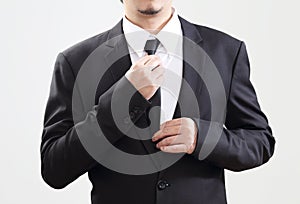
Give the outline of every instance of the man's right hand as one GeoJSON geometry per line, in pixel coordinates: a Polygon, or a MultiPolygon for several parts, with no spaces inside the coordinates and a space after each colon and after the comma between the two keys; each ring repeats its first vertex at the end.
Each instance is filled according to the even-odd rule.
{"type": "Polygon", "coordinates": [[[131,67],[126,73],[125,76],[136,89],[142,94],[144,98],[148,100],[152,97],[163,82],[164,78],[164,68],[162,67],[162,63],[159,57],[155,55],[146,55],[140,59],[133,65],[131,67]]]}

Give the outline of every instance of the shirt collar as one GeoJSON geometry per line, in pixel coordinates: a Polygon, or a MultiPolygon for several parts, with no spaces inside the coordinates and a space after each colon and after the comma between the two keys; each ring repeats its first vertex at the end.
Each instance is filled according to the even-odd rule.
{"type": "Polygon", "coordinates": [[[145,44],[147,40],[155,37],[156,38],[161,42],[161,46],[165,48],[168,52],[175,52],[178,47],[178,42],[182,40],[182,32],[181,25],[177,12],[175,8],[172,8],[173,11],[171,19],[169,21],[158,34],[154,35],[145,30],[129,21],[124,15],[123,20],[123,30],[126,40],[128,44],[133,50],[135,52],[141,57],[142,54],[144,49],[145,44]]]}

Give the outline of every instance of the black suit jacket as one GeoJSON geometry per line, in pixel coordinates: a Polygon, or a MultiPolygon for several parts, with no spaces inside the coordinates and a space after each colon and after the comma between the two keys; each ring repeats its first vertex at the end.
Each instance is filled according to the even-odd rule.
{"type": "MultiPolygon", "coordinates": [[[[127,50],[127,45],[124,38],[115,43],[106,43],[111,39],[123,33],[121,21],[112,29],[82,42],[59,54],[55,65],[49,98],[46,109],[41,147],[42,173],[43,179],[52,187],[58,189],[65,187],[80,176],[88,172],[89,178],[93,185],[91,195],[93,204],[124,203],[132,204],[137,203],[152,204],[156,203],[167,204],[197,204],[201,203],[210,204],[219,204],[226,203],[224,169],[235,171],[240,171],[256,167],[268,161],[273,154],[275,142],[266,118],[259,106],[254,89],[249,79],[249,65],[247,53],[244,43],[218,31],[205,27],[192,24],[180,18],[184,36],[197,44],[205,51],[217,68],[223,83],[226,96],[226,108],[216,113],[225,119],[224,124],[220,121],[212,119],[211,98],[209,91],[201,76],[197,75],[188,62],[184,60],[183,76],[195,93],[198,102],[197,107],[200,111],[200,115],[195,115],[193,108],[182,114],[178,105],[173,118],[190,117],[196,121],[199,129],[196,149],[193,154],[184,156],[174,164],[168,168],[155,173],[144,175],[131,175],[119,173],[109,169],[98,163],[84,148],[74,126],[85,127],[94,121],[98,123],[109,141],[116,147],[126,152],[140,155],[152,153],[156,151],[153,143],[149,140],[142,141],[130,138],[120,132],[114,123],[110,109],[112,93],[118,89],[134,89],[124,76],[125,72],[130,68],[131,63],[129,54],[116,61],[104,75],[97,87],[94,105],[80,123],[73,120],[72,103],[72,96],[76,79],[81,67],[90,54],[100,45],[104,44],[106,54],[105,58],[109,58],[121,50],[127,50]],[[203,159],[199,154],[204,144],[209,127],[212,121],[216,132],[221,131],[221,135],[213,151],[203,159]],[[116,87],[117,82],[122,85],[116,87]]],[[[147,125],[147,117],[144,112],[150,105],[139,93],[134,95],[128,111],[133,114],[131,119],[140,127],[147,125]]],[[[182,87],[179,99],[185,104],[189,104],[189,100],[186,96],[186,89],[182,87]]],[[[184,49],[184,58],[197,58],[201,54],[193,53],[191,57],[189,52],[184,49]]],[[[99,154],[104,157],[107,151],[99,149],[99,154]]],[[[85,137],[93,139],[92,129],[90,134],[86,133],[85,137]]]]}

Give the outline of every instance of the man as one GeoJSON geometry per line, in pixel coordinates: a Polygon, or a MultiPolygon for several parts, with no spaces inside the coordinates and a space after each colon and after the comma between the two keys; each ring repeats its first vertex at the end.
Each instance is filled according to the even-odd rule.
{"type": "Polygon", "coordinates": [[[108,31],[82,42],[59,54],[55,65],[50,94],[46,110],[41,148],[42,176],[49,185],[58,189],[65,187],[80,176],[88,172],[93,188],[91,196],[93,204],[115,203],[176,204],[200,204],[219,204],[226,203],[224,169],[240,171],[260,166],[269,160],[273,153],[275,141],[265,116],[260,109],[255,92],[249,79],[249,63],[244,43],[216,30],[192,24],[177,15],[171,0],[124,0],[125,16],[115,27],[108,31]],[[92,101],[85,103],[89,92],[94,86],[96,84],[92,101]],[[85,70],[89,70],[88,74],[84,75],[85,70]],[[172,50],[174,44],[179,45],[172,50]],[[107,145],[106,140],[113,146],[107,145]]]}

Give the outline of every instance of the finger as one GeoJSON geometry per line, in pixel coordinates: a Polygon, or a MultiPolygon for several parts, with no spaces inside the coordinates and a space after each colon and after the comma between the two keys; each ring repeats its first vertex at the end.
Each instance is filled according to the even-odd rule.
{"type": "Polygon", "coordinates": [[[149,55],[147,55],[139,59],[136,63],[136,64],[141,65],[145,65],[149,60],[150,62],[151,56],[149,55]]]}
{"type": "Polygon", "coordinates": [[[169,120],[160,125],[160,128],[167,127],[177,126],[179,126],[177,125],[182,126],[184,122],[184,118],[175,118],[177,119],[169,120]]]}
{"type": "Polygon", "coordinates": [[[167,127],[158,131],[159,132],[156,132],[152,138],[152,141],[157,141],[168,136],[172,136],[180,134],[181,130],[181,127],[179,126],[175,126],[171,127],[167,127]]]}
{"type": "Polygon", "coordinates": [[[157,78],[154,80],[154,83],[159,87],[163,84],[164,80],[164,75],[163,74],[161,75],[157,78]]]}
{"type": "Polygon", "coordinates": [[[158,57],[154,55],[150,55],[149,58],[149,60],[144,63],[144,66],[150,66],[154,68],[162,64],[162,63],[159,57],[158,57]]]}
{"type": "Polygon", "coordinates": [[[158,143],[156,145],[157,148],[159,148],[163,146],[168,146],[178,144],[184,144],[184,138],[180,136],[182,135],[174,135],[176,136],[171,136],[164,139],[158,143]]]}
{"type": "Polygon", "coordinates": [[[171,153],[186,153],[188,151],[186,145],[184,144],[174,144],[176,145],[164,146],[160,147],[160,150],[164,152],[171,153]]]}
{"type": "Polygon", "coordinates": [[[148,59],[145,63],[146,66],[147,64],[152,62],[155,61],[161,61],[159,57],[157,55],[146,55],[145,58],[147,56],[148,58],[148,59]]]}
{"type": "Polygon", "coordinates": [[[156,69],[160,66],[161,66],[161,64],[151,69],[151,71],[154,71],[156,69]]]}
{"type": "Polygon", "coordinates": [[[154,79],[158,78],[159,77],[165,73],[165,68],[162,66],[158,66],[158,67],[154,69],[151,73],[151,77],[154,79]]]}
{"type": "Polygon", "coordinates": [[[182,118],[179,118],[171,120],[164,122],[165,123],[161,124],[160,129],[164,129],[162,128],[167,127],[178,126],[182,125],[182,118]]]}

